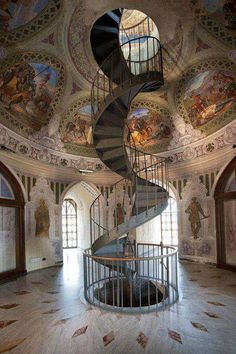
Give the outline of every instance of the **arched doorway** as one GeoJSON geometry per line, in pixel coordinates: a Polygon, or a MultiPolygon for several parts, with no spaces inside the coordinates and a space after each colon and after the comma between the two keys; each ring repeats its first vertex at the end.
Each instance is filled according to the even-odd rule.
{"type": "Polygon", "coordinates": [[[179,241],[179,234],[178,225],[179,221],[178,204],[179,201],[177,193],[173,186],[169,184],[168,188],[169,192],[169,196],[168,205],[162,213],[146,223],[138,227],[136,233],[136,238],[137,242],[141,242],[154,243],[160,244],[161,242],[165,245],[173,246],[178,247],[179,241]]]}
{"type": "Polygon", "coordinates": [[[225,169],[220,177],[215,189],[216,215],[216,224],[217,246],[217,263],[218,267],[221,267],[236,271],[236,157],[235,156],[225,169]]]}
{"type": "Polygon", "coordinates": [[[97,197],[100,193],[96,186],[90,183],[84,181],[80,181],[69,186],[64,192],[61,197],[60,203],[61,209],[61,229],[63,248],[66,249],[71,248],[75,248],[84,249],[90,247],[90,207],[92,203],[97,197]]]}
{"type": "Polygon", "coordinates": [[[25,272],[25,250],[24,227],[24,197],[19,182],[4,164],[0,162],[0,281],[8,280],[10,278],[15,277],[25,272]]]}

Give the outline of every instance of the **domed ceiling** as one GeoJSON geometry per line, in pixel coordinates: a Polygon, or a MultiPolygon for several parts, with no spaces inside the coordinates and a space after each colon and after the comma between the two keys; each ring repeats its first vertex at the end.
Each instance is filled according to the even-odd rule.
{"type": "MultiPolygon", "coordinates": [[[[127,121],[133,142],[139,148],[152,153],[165,153],[173,161],[173,152],[184,146],[201,141],[205,148],[210,142],[216,147],[215,139],[234,122],[236,109],[236,50],[236,9],[234,0],[193,0],[167,1],[155,0],[143,1],[105,0],[101,2],[80,0],[74,1],[64,0],[6,0],[0,2],[0,124],[0,141],[2,145],[12,144],[11,136],[21,144],[17,151],[33,156],[35,148],[45,152],[44,162],[52,161],[54,153],[61,154],[62,165],[68,166],[73,156],[97,157],[91,139],[92,119],[90,97],[91,84],[98,68],[95,62],[90,45],[90,30],[96,19],[110,9],[121,7],[127,8],[123,20],[127,26],[137,20],[137,12],[133,12],[134,2],[136,9],[149,15],[157,25],[163,50],[165,85],[160,91],[149,94],[139,94],[133,101],[127,121]],[[186,134],[191,138],[185,139],[186,134]]],[[[188,156],[194,157],[189,146],[188,156]]]]}

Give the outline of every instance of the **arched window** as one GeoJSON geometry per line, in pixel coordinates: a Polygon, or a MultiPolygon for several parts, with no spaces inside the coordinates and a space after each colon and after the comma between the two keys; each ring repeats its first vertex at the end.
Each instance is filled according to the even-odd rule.
{"type": "Polygon", "coordinates": [[[65,199],[62,206],[62,234],[63,248],[77,248],[77,207],[75,202],[71,199],[65,199]]]}
{"type": "Polygon", "coordinates": [[[236,156],[228,165],[220,177],[215,190],[216,212],[216,219],[217,241],[217,266],[225,268],[236,271],[236,156]]]}
{"type": "Polygon", "coordinates": [[[18,182],[11,172],[7,169],[5,165],[0,162],[0,279],[8,279],[25,272],[25,256],[24,233],[24,199],[21,188],[18,182]]]}

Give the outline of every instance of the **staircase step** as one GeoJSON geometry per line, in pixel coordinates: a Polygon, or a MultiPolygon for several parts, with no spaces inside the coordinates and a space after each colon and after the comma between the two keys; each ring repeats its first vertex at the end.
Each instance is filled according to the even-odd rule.
{"type": "Polygon", "coordinates": [[[96,24],[93,28],[93,30],[96,30],[106,32],[118,34],[119,32],[118,28],[116,27],[104,25],[96,24]]]}
{"type": "Polygon", "coordinates": [[[103,161],[113,159],[121,156],[124,155],[124,151],[123,147],[118,147],[120,148],[111,149],[103,153],[102,158],[103,161]]]}
{"type": "Polygon", "coordinates": [[[111,136],[118,137],[123,137],[123,128],[111,126],[97,126],[95,129],[94,134],[97,135],[111,136]]]}
{"type": "Polygon", "coordinates": [[[105,42],[103,41],[99,43],[99,41],[98,43],[97,41],[96,52],[100,51],[103,56],[104,56],[105,53],[103,52],[109,53],[111,48],[113,48],[113,44],[117,43],[117,38],[113,38],[108,41],[110,42],[105,41],[105,42]]]}
{"type": "Polygon", "coordinates": [[[129,107],[123,102],[121,98],[117,98],[115,102],[117,108],[123,115],[127,117],[128,111],[129,111],[129,107]]]}
{"type": "Polygon", "coordinates": [[[101,149],[101,148],[105,148],[114,147],[123,146],[123,137],[119,137],[121,138],[104,138],[99,141],[96,145],[96,148],[101,149]]]}
{"type": "Polygon", "coordinates": [[[137,190],[140,191],[152,190],[156,189],[160,191],[161,190],[163,189],[157,184],[154,184],[154,183],[151,185],[139,184],[139,181],[137,185],[137,190]]]}
{"type": "Polygon", "coordinates": [[[110,11],[106,13],[108,14],[107,15],[111,17],[116,23],[120,23],[121,16],[118,16],[114,11],[110,11]]]}
{"type": "Polygon", "coordinates": [[[118,159],[114,162],[111,164],[111,168],[113,172],[114,170],[114,172],[126,168],[126,163],[124,157],[123,157],[119,159],[118,159]]]}

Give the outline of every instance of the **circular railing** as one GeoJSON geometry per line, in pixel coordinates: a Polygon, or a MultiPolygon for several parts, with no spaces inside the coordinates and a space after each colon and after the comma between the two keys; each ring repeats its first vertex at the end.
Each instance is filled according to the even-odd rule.
{"type": "Polygon", "coordinates": [[[177,260],[177,249],[171,246],[166,246],[154,244],[139,243],[132,246],[132,252],[134,256],[124,255],[128,252],[124,248],[121,239],[119,244],[120,252],[114,257],[107,255],[100,256],[93,255],[91,249],[87,249],[84,253],[84,291],[85,299],[90,303],[96,306],[109,310],[129,313],[158,311],[175,303],[178,299],[177,260]]]}
{"type": "Polygon", "coordinates": [[[148,82],[147,78],[155,73],[159,73],[161,82],[164,82],[163,75],[162,56],[161,45],[159,41],[156,37],[148,36],[138,37],[124,43],[109,55],[100,66],[93,81],[91,92],[91,106],[93,119],[95,119],[96,115],[100,110],[101,107],[108,98],[110,96],[114,96],[116,90],[120,87],[124,88],[127,85],[134,85],[144,74],[147,82],[148,82]],[[119,60],[119,65],[114,72],[116,65],[119,60]]]}

